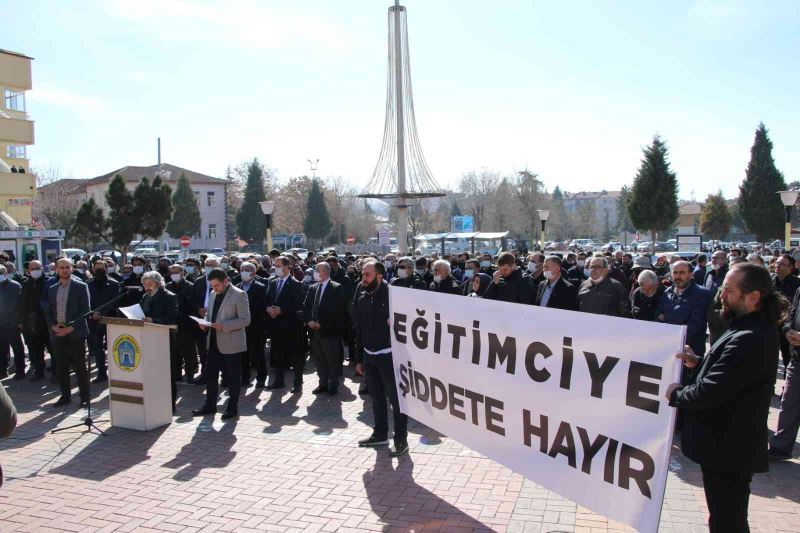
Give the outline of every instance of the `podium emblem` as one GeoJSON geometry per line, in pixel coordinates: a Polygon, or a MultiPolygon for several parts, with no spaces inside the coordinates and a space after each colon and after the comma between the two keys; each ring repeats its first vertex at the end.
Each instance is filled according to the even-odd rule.
{"type": "Polygon", "coordinates": [[[139,366],[141,354],[139,345],[136,339],[128,334],[118,336],[114,342],[112,352],[114,361],[120,370],[127,372],[132,372],[139,366]]]}

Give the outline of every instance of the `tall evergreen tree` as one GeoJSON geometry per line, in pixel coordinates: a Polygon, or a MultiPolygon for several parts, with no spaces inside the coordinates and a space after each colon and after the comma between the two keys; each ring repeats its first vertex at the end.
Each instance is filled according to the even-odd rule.
{"type": "Polygon", "coordinates": [[[167,233],[173,238],[177,239],[184,235],[193,236],[199,234],[201,227],[201,217],[199,208],[189,181],[185,173],[181,173],[176,185],[176,189],[172,197],[172,203],[174,207],[173,217],[169,222],[167,226],[167,233]]]}
{"type": "Polygon", "coordinates": [[[616,229],[618,233],[624,232],[634,232],[636,228],[633,225],[628,214],[628,210],[627,205],[630,199],[630,187],[624,185],[621,189],[619,197],[617,201],[617,227],[616,229]]]}
{"type": "Polygon", "coordinates": [[[739,211],[746,224],[748,230],[756,235],[757,240],[762,241],[769,239],[783,236],[785,213],[783,205],[777,192],[786,189],[786,185],[783,174],[776,168],[772,153],[773,145],[768,135],[768,131],[762,122],[756,130],[754,143],[751,149],[751,157],[746,170],[746,177],[740,186],[739,211]]]}
{"type": "Polygon", "coordinates": [[[723,196],[720,190],[717,195],[709,195],[701,210],[700,223],[700,230],[708,239],[723,239],[730,231],[732,223],[733,217],[723,196]]]}
{"type": "Polygon", "coordinates": [[[564,202],[564,196],[558,184],[554,189],[551,198],[551,210],[550,217],[547,223],[548,232],[556,239],[560,240],[569,237],[572,233],[571,229],[573,225],[571,221],[564,202]]]}
{"type": "Polygon", "coordinates": [[[319,180],[315,178],[312,183],[308,196],[306,208],[306,215],[304,221],[304,232],[307,238],[316,241],[323,238],[328,235],[331,230],[331,220],[325,203],[324,196],[319,184],[319,180]]]}
{"type": "Polygon", "coordinates": [[[664,232],[673,225],[679,214],[678,199],[678,187],[676,175],[671,169],[667,158],[668,150],[665,142],[657,135],[653,139],[653,143],[642,151],[644,156],[630,192],[630,199],[628,203],[628,214],[633,225],[638,228],[650,231],[653,251],[655,251],[656,233],[660,231],[664,232]]]}
{"type": "Polygon", "coordinates": [[[457,200],[454,199],[451,206],[450,215],[451,219],[456,216],[462,216],[462,213],[457,201],[457,200]]]}
{"type": "Polygon", "coordinates": [[[260,243],[264,240],[266,231],[266,222],[259,203],[266,199],[263,180],[263,167],[255,157],[248,165],[246,184],[243,201],[241,207],[236,215],[237,230],[239,238],[249,243],[260,243]]]}

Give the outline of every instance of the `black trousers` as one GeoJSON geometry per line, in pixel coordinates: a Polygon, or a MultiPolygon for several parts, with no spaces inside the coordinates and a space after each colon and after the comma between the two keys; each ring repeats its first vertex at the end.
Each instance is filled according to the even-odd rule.
{"type": "Polygon", "coordinates": [[[13,349],[14,355],[15,372],[24,374],[25,370],[25,353],[24,348],[20,334],[20,330],[13,324],[9,326],[4,324],[0,326],[0,367],[4,371],[9,367],[9,348],[13,349]]]}
{"type": "Polygon", "coordinates": [[[198,328],[194,333],[195,337],[195,341],[197,352],[199,356],[200,365],[202,366],[201,372],[205,372],[206,362],[207,357],[206,340],[207,332],[202,331],[198,328]]]}
{"type": "Polygon", "coordinates": [[[709,523],[710,533],[750,533],[747,518],[752,474],[735,472],[717,472],[706,468],[702,468],[705,495],[710,514],[709,523]]]}
{"type": "Polygon", "coordinates": [[[89,338],[88,340],[90,361],[93,357],[95,361],[95,366],[98,371],[98,376],[103,376],[107,375],[106,356],[107,331],[105,325],[101,324],[94,324],[90,323],[89,328],[89,338]]]}
{"type": "Polygon", "coordinates": [[[394,442],[398,443],[407,441],[407,415],[403,414],[400,409],[393,364],[391,354],[370,355],[365,353],[363,363],[366,380],[373,406],[374,426],[373,435],[383,440],[388,437],[388,415],[387,396],[392,406],[394,422],[394,442]]]}
{"type": "Polygon", "coordinates": [[[178,329],[177,333],[174,333],[177,340],[177,359],[178,379],[180,379],[181,366],[185,369],[186,375],[193,377],[197,371],[198,365],[198,360],[196,344],[196,334],[192,329],[184,330],[178,329]]]}
{"type": "Polygon", "coordinates": [[[337,390],[339,383],[339,378],[342,373],[342,339],[338,336],[324,336],[317,331],[310,330],[311,354],[314,361],[319,379],[319,384],[321,388],[333,391],[337,390]]]}
{"type": "Polygon", "coordinates": [[[46,332],[39,332],[39,333],[23,330],[23,335],[28,351],[31,365],[38,374],[43,374],[45,369],[44,354],[46,344],[45,339],[48,335],[46,332]]]}
{"type": "Polygon", "coordinates": [[[263,325],[252,326],[246,328],[247,352],[242,354],[242,378],[244,382],[249,383],[251,376],[251,370],[254,366],[257,372],[256,377],[257,381],[264,383],[267,377],[267,372],[265,351],[266,337],[263,325]]]}
{"type": "Polygon", "coordinates": [[[203,370],[206,382],[206,408],[215,410],[219,395],[219,381],[220,371],[226,377],[229,394],[229,401],[226,410],[230,411],[237,410],[241,386],[241,353],[233,354],[221,354],[213,341],[207,352],[206,364],[203,370]]]}
{"type": "Polygon", "coordinates": [[[58,379],[61,391],[62,398],[71,398],[70,373],[71,366],[77,377],[81,401],[89,400],[89,378],[86,354],[86,340],[71,334],[63,337],[53,337],[53,348],[57,364],[58,379]]]}

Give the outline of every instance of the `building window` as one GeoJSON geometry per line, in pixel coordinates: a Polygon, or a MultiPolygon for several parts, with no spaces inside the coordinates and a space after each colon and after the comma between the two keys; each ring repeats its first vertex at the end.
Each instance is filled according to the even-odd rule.
{"type": "Polygon", "coordinates": [[[215,205],[215,193],[213,192],[207,192],[207,206],[210,207],[214,207],[215,205]]]}
{"type": "Polygon", "coordinates": [[[216,224],[209,224],[208,227],[208,239],[214,239],[217,237],[216,228],[216,224]]]}
{"type": "Polygon", "coordinates": [[[4,93],[5,97],[5,108],[10,110],[24,112],[25,110],[25,96],[23,91],[17,91],[10,89],[5,89],[4,93]]]}
{"type": "Polygon", "coordinates": [[[7,145],[7,158],[12,159],[27,159],[26,150],[26,146],[22,145],[7,145]]]}
{"type": "Polygon", "coordinates": [[[195,199],[196,202],[199,208],[200,205],[200,193],[196,191],[193,192],[195,199]]]}

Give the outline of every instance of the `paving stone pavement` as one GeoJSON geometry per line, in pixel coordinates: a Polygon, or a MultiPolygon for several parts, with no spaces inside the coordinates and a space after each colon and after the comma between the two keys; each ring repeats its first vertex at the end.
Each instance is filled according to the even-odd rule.
{"type": "MultiPolygon", "coordinates": [[[[308,369],[304,395],[247,389],[241,400],[238,422],[191,418],[190,410],[202,405],[203,387],[179,384],[178,414],[171,425],[147,433],[110,427],[105,421],[106,438],[77,429],[50,435],[49,430],[81,422],[86,412],[77,408],[77,398],[67,412],[51,407],[58,395],[56,385],[46,382],[4,381],[20,413],[18,426],[11,439],[0,441],[0,459],[7,479],[0,493],[0,532],[212,531],[309,531],[464,532],[479,531],[595,533],[633,530],[586,510],[415,421],[410,423],[410,456],[391,460],[387,450],[358,449],[356,441],[370,434],[371,415],[368,397],[359,398],[351,369],[347,368],[344,388],[337,398],[309,394],[317,380],[308,369]]],[[[797,457],[754,477],[750,509],[751,530],[759,532],[800,531],[800,462],[797,457]]],[[[675,442],[659,531],[667,533],[706,532],[707,514],[698,467],[683,457],[675,442]]],[[[94,387],[95,419],[108,419],[107,391],[94,387]]],[[[777,396],[769,420],[775,428],[777,396]]]]}

